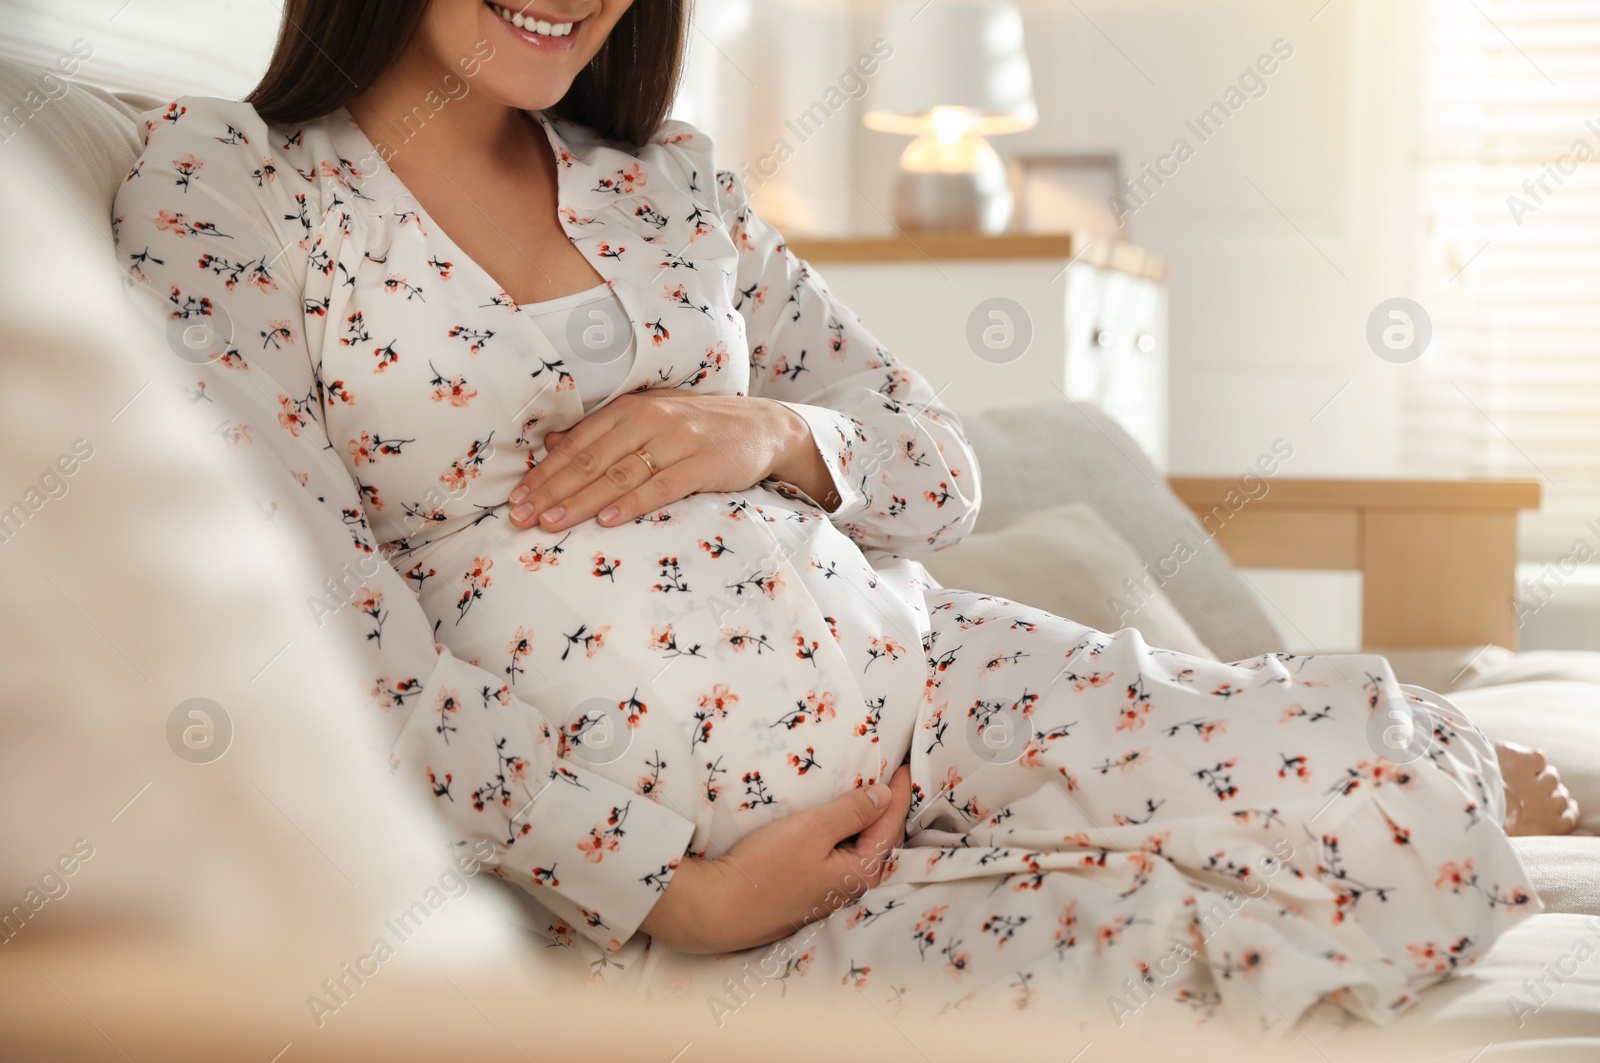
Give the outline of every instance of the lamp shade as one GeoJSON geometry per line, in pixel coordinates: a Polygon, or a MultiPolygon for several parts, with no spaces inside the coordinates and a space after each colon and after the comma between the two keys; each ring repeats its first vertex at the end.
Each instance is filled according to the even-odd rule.
{"type": "Polygon", "coordinates": [[[934,108],[962,108],[969,114],[968,128],[979,134],[1018,132],[1032,127],[1038,121],[1030,68],[1026,53],[1022,18],[1013,4],[980,0],[914,0],[894,6],[885,17],[882,35],[895,51],[883,66],[874,90],[877,103],[864,118],[868,127],[885,132],[917,134],[927,131],[934,108]]]}

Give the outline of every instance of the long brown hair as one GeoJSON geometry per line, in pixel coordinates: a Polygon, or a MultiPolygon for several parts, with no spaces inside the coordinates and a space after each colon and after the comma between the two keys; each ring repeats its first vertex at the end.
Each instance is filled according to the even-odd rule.
{"type": "MultiPolygon", "coordinates": [[[[269,68],[246,99],[268,123],[291,125],[319,118],[345,105],[381,78],[413,40],[428,5],[418,0],[284,0],[283,18],[269,68]]],[[[620,19],[593,60],[580,72],[563,98],[545,112],[594,129],[601,136],[637,146],[651,139],[668,113],[679,82],[688,29],[690,0],[636,0],[620,19]]]]}

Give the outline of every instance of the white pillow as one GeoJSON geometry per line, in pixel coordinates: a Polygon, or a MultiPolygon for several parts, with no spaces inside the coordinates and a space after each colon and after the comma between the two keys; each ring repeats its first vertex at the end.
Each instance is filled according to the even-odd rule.
{"type": "Polygon", "coordinates": [[[1519,652],[1493,644],[1446,648],[1399,648],[1367,647],[1359,652],[1381,655],[1388,659],[1401,682],[1414,684],[1445,693],[1536,681],[1555,681],[1600,684],[1600,651],[1572,650],[1539,650],[1519,652]]]}
{"type": "MultiPolygon", "coordinates": [[[[976,528],[984,534],[1007,527],[1026,514],[1054,505],[1089,505],[1142,559],[1157,563],[1180,548],[1191,553],[1162,590],[1195,632],[1225,660],[1238,660],[1285,648],[1285,641],[1204,521],[1189,510],[1123,427],[1091,403],[1068,402],[1058,396],[1017,406],[1002,406],[962,416],[961,422],[978,458],[983,501],[976,528]]],[[[1241,478],[1241,496],[1252,492],[1241,478]]]]}
{"type": "Polygon", "coordinates": [[[995,532],[971,535],[960,544],[919,559],[941,585],[1004,597],[1104,631],[1135,627],[1150,645],[1212,659],[1217,659],[1159,587],[1183,561],[1175,556],[1145,560],[1088,505],[1068,504],[1037,510],[995,532]]]}
{"type": "Polygon", "coordinates": [[[1553,650],[1513,653],[1503,650],[1497,654],[1485,651],[1473,664],[1458,685],[1458,689],[1474,689],[1508,684],[1548,680],[1600,684],[1600,652],[1575,650],[1553,650]]]}

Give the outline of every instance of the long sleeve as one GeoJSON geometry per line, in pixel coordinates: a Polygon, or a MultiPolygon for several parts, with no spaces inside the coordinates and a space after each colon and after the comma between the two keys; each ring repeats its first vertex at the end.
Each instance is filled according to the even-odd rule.
{"type": "Polygon", "coordinates": [[[557,754],[556,734],[542,713],[515,697],[503,679],[436,646],[428,620],[412,592],[383,556],[367,523],[360,486],[337,457],[324,426],[324,404],[338,401],[339,381],[322,381],[317,356],[326,304],[307,296],[308,278],[334,274],[342,204],[349,204],[354,162],[296,155],[298,139],[267,128],[247,105],[182,99],[147,116],[146,150],[122,187],[113,209],[118,248],[138,293],[159,307],[170,341],[194,366],[191,399],[214,412],[217,435],[251,465],[249,475],[273,496],[263,507],[279,527],[290,527],[330,579],[306,592],[316,637],[337,639],[369,684],[375,710],[386,718],[395,770],[430,792],[455,841],[493,843],[493,872],[525,888],[561,919],[608,951],[627,941],[664,889],[691,839],[693,824],[674,811],[557,754]]]}
{"type": "MultiPolygon", "coordinates": [[[[779,233],[756,214],[736,173],[714,171],[720,212],[738,254],[734,303],[744,321],[751,365],[751,395],[779,400],[804,417],[832,476],[840,503],[829,515],[861,548],[910,557],[953,545],[973,528],[980,499],[977,462],[958,422],[923,376],[891,356],[856,316],[833,295],[818,272],[791,252],[779,233]]],[[[706,135],[682,123],[672,123],[664,138],[682,150],[692,187],[713,161],[706,135]]]]}

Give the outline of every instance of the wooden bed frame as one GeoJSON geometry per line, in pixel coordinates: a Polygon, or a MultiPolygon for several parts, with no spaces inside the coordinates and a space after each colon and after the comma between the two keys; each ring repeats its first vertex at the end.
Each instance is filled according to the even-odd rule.
{"type": "Polygon", "coordinates": [[[1241,568],[1351,570],[1363,573],[1362,644],[1387,648],[1457,647],[1490,643],[1517,649],[1517,626],[1514,607],[1518,511],[1538,508],[1541,492],[1538,482],[1515,480],[1438,481],[1271,478],[1266,493],[1253,500],[1244,499],[1237,478],[1171,477],[1170,485],[1241,568]]]}

